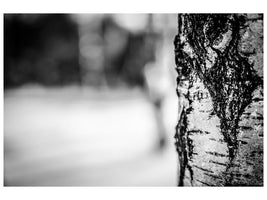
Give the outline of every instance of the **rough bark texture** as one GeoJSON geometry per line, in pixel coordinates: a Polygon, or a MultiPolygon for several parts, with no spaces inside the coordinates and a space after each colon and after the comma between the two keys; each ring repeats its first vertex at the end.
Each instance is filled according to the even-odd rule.
{"type": "Polygon", "coordinates": [[[175,39],[175,56],[178,76],[177,81],[177,93],[179,101],[179,117],[175,137],[179,161],[178,186],[237,186],[244,185],[263,186],[263,180],[263,15],[257,14],[178,14],[178,33],[175,39]]]}

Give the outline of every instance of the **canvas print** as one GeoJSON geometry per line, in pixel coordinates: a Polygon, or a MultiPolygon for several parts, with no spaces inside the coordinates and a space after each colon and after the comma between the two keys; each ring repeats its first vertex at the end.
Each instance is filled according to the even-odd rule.
{"type": "Polygon", "coordinates": [[[263,14],[245,13],[220,14],[216,13],[130,14],[32,14],[6,14],[4,16],[4,182],[4,186],[195,186],[263,186],[263,30],[263,14]]]}

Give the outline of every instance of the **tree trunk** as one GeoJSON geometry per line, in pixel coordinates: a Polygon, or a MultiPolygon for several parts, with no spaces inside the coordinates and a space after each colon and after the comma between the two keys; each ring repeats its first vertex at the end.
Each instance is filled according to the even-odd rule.
{"type": "Polygon", "coordinates": [[[250,14],[178,14],[178,33],[174,40],[175,48],[176,69],[178,74],[177,81],[177,93],[179,101],[178,120],[175,137],[179,161],[179,167],[178,186],[185,186],[263,186],[263,57],[263,15],[250,14]]]}

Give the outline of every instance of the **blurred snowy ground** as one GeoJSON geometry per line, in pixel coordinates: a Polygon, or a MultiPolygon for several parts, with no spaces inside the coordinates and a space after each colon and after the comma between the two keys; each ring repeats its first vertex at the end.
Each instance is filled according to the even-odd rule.
{"type": "Polygon", "coordinates": [[[155,122],[152,105],[141,90],[137,89],[127,90],[122,88],[116,89],[102,89],[82,88],[74,86],[61,88],[46,88],[38,86],[25,86],[18,89],[5,90],[4,97],[4,171],[5,185],[9,186],[176,186],[177,176],[177,156],[175,150],[173,137],[176,120],[177,102],[175,93],[167,95],[164,105],[164,120],[169,138],[167,148],[162,151],[155,151],[157,139],[155,122]]]}

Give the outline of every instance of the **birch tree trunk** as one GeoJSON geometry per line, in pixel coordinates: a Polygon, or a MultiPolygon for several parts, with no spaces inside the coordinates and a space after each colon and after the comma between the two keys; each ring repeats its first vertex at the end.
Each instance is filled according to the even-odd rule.
{"type": "Polygon", "coordinates": [[[176,69],[178,74],[177,81],[177,93],[179,102],[178,119],[175,137],[179,161],[178,184],[180,186],[263,186],[263,180],[263,54],[263,15],[255,14],[178,14],[178,33],[174,40],[175,48],[176,69]]]}

